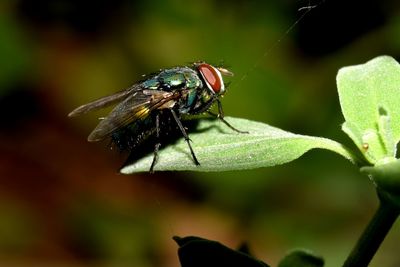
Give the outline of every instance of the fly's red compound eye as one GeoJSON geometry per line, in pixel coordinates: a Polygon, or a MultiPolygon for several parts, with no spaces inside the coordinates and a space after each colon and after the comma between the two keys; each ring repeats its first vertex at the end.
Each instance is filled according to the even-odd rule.
{"type": "Polygon", "coordinates": [[[197,65],[198,69],[206,83],[208,88],[213,91],[213,92],[218,94],[224,92],[224,84],[219,70],[208,64],[204,63],[197,65]]]}

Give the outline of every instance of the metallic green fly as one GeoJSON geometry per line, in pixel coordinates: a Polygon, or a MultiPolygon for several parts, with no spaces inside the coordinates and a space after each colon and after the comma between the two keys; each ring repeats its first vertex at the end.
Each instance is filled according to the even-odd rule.
{"type": "Polygon", "coordinates": [[[81,106],[72,111],[68,117],[72,117],[115,104],[118,104],[105,118],[101,119],[97,126],[88,137],[89,142],[100,141],[110,137],[114,143],[121,149],[128,149],[132,152],[147,139],[151,136],[155,138],[153,159],[150,169],[152,173],[156,162],[159,149],[161,145],[160,137],[164,132],[168,132],[174,128],[179,130],[187,142],[193,160],[196,165],[200,165],[191,146],[189,137],[181,119],[182,115],[194,115],[206,112],[211,115],[218,118],[229,127],[235,131],[245,133],[236,129],[225,120],[220,98],[225,92],[225,85],[221,75],[233,76],[229,70],[202,62],[197,62],[190,66],[178,67],[162,70],[145,80],[135,84],[124,90],[81,106]],[[210,108],[216,102],[218,106],[218,114],[211,113],[210,108]]]}

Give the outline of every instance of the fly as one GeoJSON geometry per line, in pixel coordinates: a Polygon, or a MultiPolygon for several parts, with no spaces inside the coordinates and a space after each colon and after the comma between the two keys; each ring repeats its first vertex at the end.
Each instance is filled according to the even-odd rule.
{"type": "Polygon", "coordinates": [[[115,104],[115,108],[104,118],[102,118],[97,126],[88,137],[89,142],[100,141],[110,137],[117,146],[122,149],[128,148],[132,151],[150,137],[155,137],[154,154],[150,169],[152,173],[157,160],[158,152],[161,145],[160,136],[163,131],[170,131],[171,127],[177,128],[183,136],[190,150],[191,155],[195,164],[200,165],[192,147],[186,130],[181,121],[182,115],[192,115],[207,113],[217,118],[233,130],[240,133],[246,133],[235,128],[225,120],[220,98],[225,92],[225,86],[222,75],[232,76],[234,74],[226,69],[213,66],[204,62],[197,62],[190,66],[178,67],[162,70],[145,80],[135,84],[124,90],[83,105],[72,111],[68,116],[72,117],[115,104]],[[210,108],[216,102],[218,107],[218,114],[211,112],[210,108]]]}

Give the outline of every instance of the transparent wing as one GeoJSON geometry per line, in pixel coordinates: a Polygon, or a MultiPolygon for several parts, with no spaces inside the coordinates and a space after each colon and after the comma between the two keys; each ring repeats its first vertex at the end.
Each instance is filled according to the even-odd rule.
{"type": "Polygon", "coordinates": [[[137,91],[142,89],[142,88],[139,84],[135,84],[128,88],[114,94],[107,96],[101,98],[89,103],[83,105],[78,107],[68,114],[69,117],[72,117],[84,114],[94,110],[100,109],[109,106],[118,102],[120,102],[128,97],[132,92],[137,91]]]}
{"type": "Polygon", "coordinates": [[[101,121],[88,137],[88,141],[93,142],[102,140],[110,135],[117,130],[127,125],[136,121],[136,120],[146,118],[153,109],[170,107],[179,96],[171,92],[167,92],[156,90],[144,90],[135,92],[122,102],[115,107],[106,118],[101,121]]]}

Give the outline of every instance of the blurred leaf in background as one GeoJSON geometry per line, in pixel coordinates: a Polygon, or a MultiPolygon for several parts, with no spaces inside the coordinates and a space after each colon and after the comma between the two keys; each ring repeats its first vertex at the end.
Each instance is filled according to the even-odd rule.
{"type": "Polygon", "coordinates": [[[0,19],[0,59],[1,57],[0,66],[0,96],[5,95],[9,89],[19,82],[21,77],[29,75],[28,71],[29,71],[32,64],[32,48],[22,29],[20,24],[12,14],[8,12],[10,8],[6,0],[0,6],[3,10],[0,19]]]}

